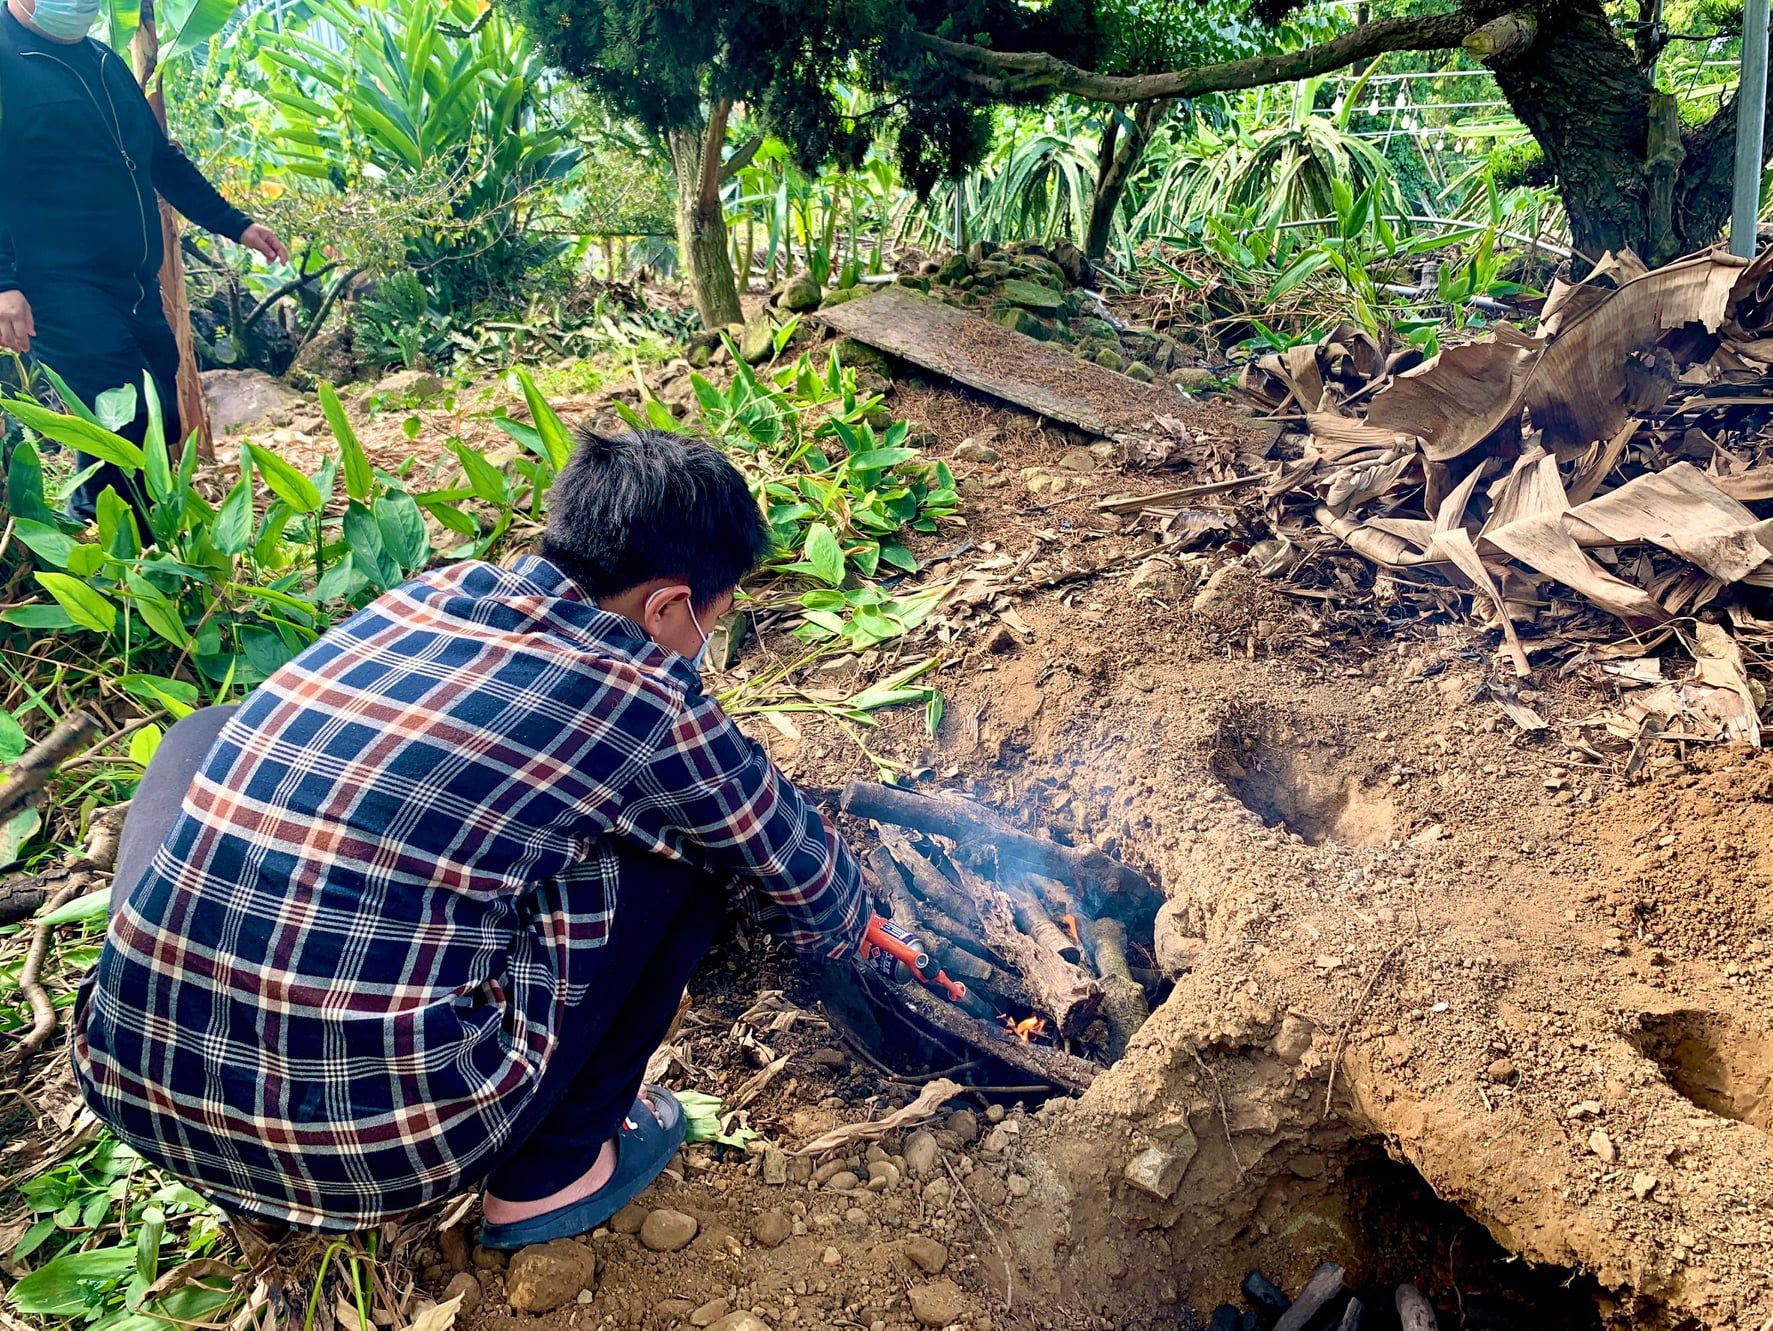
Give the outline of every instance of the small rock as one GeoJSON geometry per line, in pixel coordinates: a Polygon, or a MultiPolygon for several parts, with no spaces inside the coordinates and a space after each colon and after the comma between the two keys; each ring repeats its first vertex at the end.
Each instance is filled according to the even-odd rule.
{"type": "Polygon", "coordinates": [[[481,1270],[496,1270],[505,1268],[509,1263],[510,1255],[502,1250],[489,1249],[476,1245],[472,1254],[472,1263],[475,1268],[481,1270]]]}
{"type": "Polygon", "coordinates": [[[938,1177],[926,1184],[921,1195],[924,1202],[931,1207],[940,1210],[946,1208],[952,1200],[952,1183],[946,1177],[938,1177]]]}
{"type": "Polygon", "coordinates": [[[946,1245],[927,1235],[915,1234],[906,1238],[901,1245],[905,1256],[924,1273],[931,1276],[939,1275],[949,1261],[949,1253],[946,1245]]]}
{"type": "Polygon", "coordinates": [[[1602,1129],[1597,1128],[1587,1140],[1590,1151],[1608,1165],[1617,1161],[1617,1150],[1609,1135],[1602,1129]]]}
{"type": "Polygon", "coordinates": [[[791,311],[804,312],[819,308],[823,292],[820,285],[807,271],[802,271],[787,281],[780,290],[778,304],[791,311]]]}
{"type": "Polygon", "coordinates": [[[788,1159],[781,1150],[767,1147],[763,1154],[761,1164],[761,1176],[764,1183],[771,1186],[784,1186],[788,1181],[788,1159]]]}
{"type": "Polygon", "coordinates": [[[1005,1182],[1011,1197],[1020,1198],[1027,1196],[1031,1189],[1031,1184],[1028,1178],[1019,1174],[1010,1174],[1005,1182]]]}
{"type": "Polygon", "coordinates": [[[761,310],[744,324],[740,335],[737,340],[741,357],[748,363],[759,363],[769,358],[773,350],[775,324],[767,310],[761,310]]]}
{"type": "Polygon", "coordinates": [[[1001,1154],[1009,1148],[1012,1142],[1011,1134],[1001,1125],[997,1125],[986,1137],[981,1147],[982,1151],[989,1154],[1001,1154]]]}
{"type": "Polygon", "coordinates": [[[1120,351],[1112,347],[1104,347],[1098,349],[1093,358],[1095,364],[1104,368],[1119,372],[1125,368],[1126,362],[1120,351]]]}
{"type": "Polygon", "coordinates": [[[413,369],[396,371],[379,381],[373,390],[373,394],[395,399],[421,401],[441,395],[445,390],[445,383],[436,375],[425,371],[413,369]]]}
{"type": "Polygon", "coordinates": [[[648,1208],[636,1202],[631,1202],[616,1213],[610,1222],[610,1228],[617,1233],[627,1235],[634,1235],[639,1233],[647,1217],[648,1208]]]}
{"type": "Polygon", "coordinates": [[[699,1328],[706,1328],[728,1316],[732,1310],[730,1303],[726,1298],[718,1297],[708,1301],[690,1313],[689,1320],[692,1326],[699,1328]]]}
{"type": "Polygon", "coordinates": [[[1052,314],[1058,312],[1064,304],[1062,293],[1044,284],[1013,278],[1004,281],[996,288],[999,298],[1011,305],[1021,307],[1044,314],[1052,314]]]}
{"type": "Polygon", "coordinates": [[[836,1048],[823,1047],[813,1050],[808,1056],[811,1063],[816,1066],[834,1070],[842,1070],[848,1067],[849,1061],[846,1055],[836,1048]]]}
{"type": "Polygon", "coordinates": [[[859,1177],[851,1170],[845,1169],[832,1176],[826,1185],[831,1190],[843,1192],[854,1190],[860,1183],[859,1177]]]}
{"type": "Polygon", "coordinates": [[[1212,372],[1200,367],[1180,367],[1173,370],[1166,376],[1169,383],[1179,388],[1194,391],[1210,389],[1216,386],[1217,378],[1212,372]]]}
{"type": "Polygon", "coordinates": [[[890,1190],[897,1187],[901,1179],[900,1169],[890,1161],[883,1160],[870,1163],[867,1170],[869,1186],[874,1191],[890,1190]],[[879,1188],[874,1187],[877,1183],[882,1184],[879,1188]]]}
{"type": "Polygon", "coordinates": [[[944,1279],[929,1284],[913,1287],[909,1292],[911,1309],[918,1322],[927,1328],[946,1328],[969,1317],[970,1307],[966,1296],[952,1280],[944,1279]]]}
{"type": "Polygon", "coordinates": [[[765,1248],[774,1249],[787,1240],[792,1232],[792,1224],[781,1211],[771,1210],[759,1215],[752,1224],[751,1233],[755,1241],[765,1248]]]}
{"type": "Polygon", "coordinates": [[[438,1235],[438,1245],[443,1259],[453,1272],[462,1272],[467,1269],[469,1262],[469,1247],[465,1231],[461,1227],[455,1226],[441,1231],[438,1235]]]}
{"type": "Polygon", "coordinates": [[[770,1325],[746,1310],[729,1314],[711,1327],[708,1331],[771,1331],[770,1325]]]}
{"type": "Polygon", "coordinates": [[[1125,376],[1137,382],[1148,384],[1152,383],[1154,379],[1154,374],[1150,366],[1142,362],[1136,361],[1127,365],[1124,371],[1125,376]]]}
{"type": "Polygon", "coordinates": [[[955,447],[952,456],[955,461],[970,463],[991,464],[1000,461],[1000,453],[991,445],[998,432],[994,429],[981,434],[969,437],[955,447]]]}
{"type": "Polygon", "coordinates": [[[1511,1060],[1504,1056],[1493,1061],[1486,1070],[1486,1076],[1494,1083],[1506,1083],[1512,1081],[1516,1074],[1516,1067],[1511,1060]]]}
{"type": "Polygon", "coordinates": [[[980,1129],[978,1117],[972,1110],[962,1109],[952,1112],[945,1121],[944,1127],[962,1144],[969,1144],[978,1140],[980,1129]]]}
{"type": "Polygon", "coordinates": [[[1034,339],[1045,341],[1052,337],[1052,329],[1025,309],[1012,306],[990,315],[991,322],[1034,339]]]}
{"type": "Polygon", "coordinates": [[[1058,464],[1060,469],[1081,474],[1095,473],[1099,468],[1098,460],[1088,448],[1074,448],[1063,455],[1058,464]]]}
{"type": "Polygon", "coordinates": [[[571,1239],[558,1239],[546,1244],[525,1248],[512,1257],[506,1277],[506,1298],[512,1310],[533,1315],[547,1313],[572,1301],[592,1286],[595,1275],[596,1258],[592,1249],[571,1239]]]}
{"type": "Polygon", "coordinates": [[[1187,1168],[1199,1146],[1190,1133],[1184,1140],[1177,1142],[1174,1150],[1166,1150],[1156,1146],[1148,1147],[1129,1162],[1123,1175],[1128,1183],[1151,1196],[1167,1201],[1174,1195],[1187,1168]]]}
{"type": "Polygon", "coordinates": [[[445,1287],[441,1297],[441,1302],[447,1302],[460,1295],[462,1300],[459,1309],[459,1317],[466,1318],[471,1316],[481,1303],[483,1295],[480,1285],[472,1273],[465,1271],[461,1271],[453,1277],[445,1287]]]}
{"type": "Polygon", "coordinates": [[[1634,1194],[1640,1200],[1648,1199],[1656,1190],[1659,1185],[1659,1181],[1656,1176],[1648,1173],[1637,1173],[1633,1179],[1632,1188],[1634,1194]]]}
{"type": "Polygon", "coordinates": [[[1006,655],[1015,651],[1021,645],[1014,633],[1006,625],[997,624],[985,639],[983,645],[985,651],[992,655],[1006,655]]]}
{"type": "Polygon", "coordinates": [[[939,1157],[939,1150],[933,1136],[926,1130],[919,1130],[911,1135],[905,1144],[904,1157],[906,1168],[913,1177],[921,1178],[927,1175],[936,1167],[939,1157]]]}
{"type": "Polygon", "coordinates": [[[821,1263],[827,1267],[835,1267],[841,1264],[842,1260],[841,1254],[837,1248],[830,1246],[826,1246],[821,1253],[821,1263]]]}
{"type": "Polygon", "coordinates": [[[1568,1112],[1568,1116],[1573,1119],[1577,1119],[1597,1117],[1601,1114],[1603,1107],[1599,1101],[1589,1100],[1575,1103],[1568,1112]]]}
{"type": "Polygon", "coordinates": [[[1136,568],[1128,583],[1129,590],[1161,600],[1174,600],[1181,594],[1181,581],[1176,568],[1169,560],[1157,556],[1145,560],[1136,568]]]}
{"type": "Polygon", "coordinates": [[[650,1212],[643,1223],[640,1232],[640,1242],[650,1250],[657,1252],[675,1252],[686,1246],[696,1235],[699,1225],[695,1217],[667,1208],[660,1208],[650,1212]]]}
{"type": "Polygon", "coordinates": [[[1309,1019],[1290,1013],[1284,1017],[1272,1044],[1275,1055],[1290,1066],[1297,1066],[1311,1048],[1314,1037],[1314,1028],[1309,1019]]]}

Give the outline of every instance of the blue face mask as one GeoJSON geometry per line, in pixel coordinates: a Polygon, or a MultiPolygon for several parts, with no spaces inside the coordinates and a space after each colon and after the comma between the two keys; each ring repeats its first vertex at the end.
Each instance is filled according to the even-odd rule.
{"type": "Polygon", "coordinates": [[[693,608],[686,606],[689,611],[692,621],[702,639],[700,648],[691,662],[692,667],[699,673],[703,670],[711,643],[711,634],[703,630],[693,608]]]}
{"type": "Polygon", "coordinates": [[[37,0],[30,18],[31,25],[48,37],[63,42],[77,42],[88,35],[98,20],[101,10],[101,0],[37,0]]]}

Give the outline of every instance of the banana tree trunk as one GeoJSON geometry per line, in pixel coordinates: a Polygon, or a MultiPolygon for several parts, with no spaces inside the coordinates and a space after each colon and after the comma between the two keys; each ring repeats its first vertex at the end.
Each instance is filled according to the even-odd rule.
{"type": "Polygon", "coordinates": [[[716,103],[704,128],[676,130],[668,136],[676,184],[676,225],[680,254],[699,316],[707,329],[716,329],[743,319],[720,197],[722,153],[732,103],[716,103]]]}
{"type": "MultiPolygon", "coordinates": [[[[164,314],[176,338],[180,359],[178,378],[178,413],[185,435],[196,432],[200,459],[214,462],[213,436],[207,415],[195,350],[179,235],[181,224],[173,210],[162,200],[159,205],[164,253],[160,279],[164,314]]],[[[132,43],[134,71],[164,131],[167,121],[163,89],[149,86],[158,65],[159,47],[153,0],[141,0],[139,25],[132,43]]]]}

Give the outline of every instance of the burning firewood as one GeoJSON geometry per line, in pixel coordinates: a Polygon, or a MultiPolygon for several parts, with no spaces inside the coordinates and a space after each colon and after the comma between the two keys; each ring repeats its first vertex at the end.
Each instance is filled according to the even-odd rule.
{"type": "Polygon", "coordinates": [[[1111,1039],[1110,1054],[1117,1058],[1124,1053],[1128,1042],[1150,1016],[1149,1006],[1144,990],[1133,977],[1126,956],[1126,929],[1118,920],[1106,918],[1093,921],[1090,926],[1090,934],[1103,994],[1102,1009],[1110,1027],[1111,1039]]]}
{"type": "Polygon", "coordinates": [[[1019,927],[1009,901],[994,886],[963,870],[962,882],[977,904],[987,944],[1021,974],[1038,1006],[1053,1018],[1061,1035],[1069,1038],[1081,1030],[1100,1001],[1100,990],[1094,979],[1019,927]]]}
{"type": "Polygon", "coordinates": [[[969,800],[953,796],[933,797],[866,782],[854,782],[844,788],[837,802],[844,812],[947,837],[957,842],[975,842],[993,847],[1003,866],[1074,882],[1103,894],[1125,896],[1131,910],[1155,909],[1162,898],[1145,877],[1101,850],[1068,847],[1030,835],[990,810],[969,800]]]}
{"type": "Polygon", "coordinates": [[[1020,893],[1013,893],[1009,898],[1016,925],[1037,943],[1055,953],[1065,961],[1076,966],[1082,959],[1083,953],[1078,939],[1057,924],[1041,910],[1039,906],[1020,893]]]}
{"type": "Polygon", "coordinates": [[[976,904],[941,874],[927,858],[916,851],[902,832],[888,826],[881,826],[878,831],[879,840],[910,879],[912,888],[926,902],[956,922],[956,928],[943,931],[964,936],[971,928],[962,922],[977,918],[976,904]]]}
{"type": "Polygon", "coordinates": [[[1031,1075],[1042,1082],[1077,1093],[1087,1090],[1099,1068],[1092,1063],[1054,1048],[1021,1040],[1008,1029],[993,1026],[973,1017],[925,990],[912,987],[900,989],[905,1001],[928,1025],[1031,1075]]]}

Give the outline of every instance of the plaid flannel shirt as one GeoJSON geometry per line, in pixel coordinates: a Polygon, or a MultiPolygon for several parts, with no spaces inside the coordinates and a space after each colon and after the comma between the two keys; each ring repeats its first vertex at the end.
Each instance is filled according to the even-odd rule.
{"type": "Polygon", "coordinates": [[[122,1139],[226,1205],[250,1214],[328,1230],[359,1228],[460,1188],[504,1141],[578,1003],[594,1002],[600,956],[616,909],[646,909],[644,893],[617,894],[616,842],[702,867],[739,887],[797,947],[839,957],[858,943],[867,905],[854,859],[828,824],[702,691],[694,669],[622,617],[598,608],[550,561],[528,556],[511,569],[471,561],[428,574],[376,600],[275,673],[224,727],[152,868],[118,908],[77,1019],[72,1056],[84,1098],[122,1139]]]}

